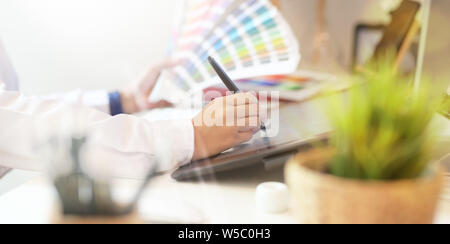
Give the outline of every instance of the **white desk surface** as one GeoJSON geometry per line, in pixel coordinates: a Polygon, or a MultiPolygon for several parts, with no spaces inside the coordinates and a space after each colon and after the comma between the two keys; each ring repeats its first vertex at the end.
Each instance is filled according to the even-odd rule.
{"type": "MultiPolygon", "coordinates": [[[[255,175],[242,177],[235,175],[225,180],[220,179],[210,180],[200,183],[179,183],[171,179],[170,175],[158,176],[151,184],[140,204],[140,211],[155,216],[157,220],[164,219],[177,223],[214,223],[227,224],[268,223],[276,224],[281,223],[295,223],[294,219],[289,212],[271,215],[261,214],[255,209],[254,192],[258,184],[269,180],[273,180],[280,177],[281,172],[274,172],[258,179],[255,175]],[[153,208],[158,212],[151,212],[153,208]]],[[[54,210],[55,196],[54,190],[44,177],[34,175],[28,182],[5,194],[0,197],[0,223],[49,223],[49,219],[54,210]]],[[[126,199],[133,194],[136,188],[141,182],[137,180],[119,180],[118,194],[122,199],[126,199]]],[[[10,174],[20,173],[16,171],[10,174]]]]}
{"type": "MultiPolygon", "coordinates": [[[[274,172],[261,178],[256,175],[241,177],[249,172],[242,172],[243,175],[236,175],[226,179],[207,180],[201,183],[177,183],[167,175],[157,177],[150,186],[140,204],[140,211],[145,215],[150,215],[153,222],[163,219],[171,223],[208,223],[231,224],[264,224],[297,223],[289,211],[284,213],[268,215],[259,213],[255,208],[254,193],[257,184],[268,180],[273,180],[280,176],[281,172],[274,172]]],[[[0,197],[0,223],[50,223],[50,216],[54,213],[55,191],[43,176],[34,174],[28,182],[5,194],[0,197]]],[[[119,195],[123,200],[133,194],[135,187],[141,183],[136,180],[119,180],[119,195]]],[[[435,223],[443,223],[450,224],[450,199],[442,199],[435,223]]]]}

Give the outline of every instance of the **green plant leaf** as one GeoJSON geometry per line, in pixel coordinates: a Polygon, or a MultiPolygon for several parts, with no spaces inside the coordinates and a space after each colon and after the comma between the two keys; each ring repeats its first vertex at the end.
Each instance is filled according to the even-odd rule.
{"type": "Polygon", "coordinates": [[[430,86],[427,80],[423,80],[421,89],[416,93],[413,89],[411,83],[412,79],[400,75],[393,70],[393,59],[386,58],[368,66],[367,72],[353,78],[354,87],[346,95],[332,95],[327,101],[325,108],[334,130],[330,143],[336,149],[337,155],[331,162],[330,170],[333,175],[346,178],[370,180],[392,180],[410,178],[415,178],[421,176],[428,166],[430,158],[430,152],[434,142],[434,133],[430,125],[433,116],[437,110],[436,101],[431,97],[430,86]]]}

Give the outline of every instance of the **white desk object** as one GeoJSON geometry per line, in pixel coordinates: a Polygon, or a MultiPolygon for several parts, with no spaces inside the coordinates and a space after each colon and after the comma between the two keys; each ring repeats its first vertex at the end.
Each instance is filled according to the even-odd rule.
{"type": "Polygon", "coordinates": [[[269,213],[267,214],[276,213],[281,213],[287,211],[289,208],[289,191],[287,185],[277,182],[267,182],[259,185],[256,190],[255,197],[256,205],[258,210],[262,213],[269,213]]]}

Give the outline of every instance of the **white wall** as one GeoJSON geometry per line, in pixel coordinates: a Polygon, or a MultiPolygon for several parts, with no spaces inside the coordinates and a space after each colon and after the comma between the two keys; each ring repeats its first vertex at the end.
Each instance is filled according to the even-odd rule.
{"type": "Polygon", "coordinates": [[[134,81],[147,66],[156,61],[163,58],[167,49],[167,42],[171,34],[173,12],[178,0],[24,0],[0,0],[0,34],[20,76],[22,90],[29,94],[71,90],[77,88],[91,89],[104,88],[112,89],[126,85],[128,81],[134,81]]]}
{"type": "MultiPolygon", "coordinates": [[[[382,23],[388,21],[389,17],[388,13],[383,10],[383,1],[377,0],[328,0],[326,11],[326,24],[330,35],[328,52],[333,55],[328,59],[333,59],[338,65],[346,69],[350,68],[353,42],[353,35],[355,26],[358,22],[375,23],[382,23]]],[[[301,66],[321,70],[329,68],[327,67],[321,67],[323,63],[319,64],[319,68],[312,64],[314,34],[316,30],[316,25],[317,1],[313,0],[282,0],[281,4],[282,10],[286,18],[294,30],[301,45],[303,58],[301,66]]]]}
{"type": "Polygon", "coordinates": [[[433,0],[430,19],[430,26],[428,36],[424,67],[426,74],[432,78],[435,82],[435,88],[442,91],[445,91],[447,87],[450,87],[450,33],[449,29],[450,23],[450,0],[433,0]]]}

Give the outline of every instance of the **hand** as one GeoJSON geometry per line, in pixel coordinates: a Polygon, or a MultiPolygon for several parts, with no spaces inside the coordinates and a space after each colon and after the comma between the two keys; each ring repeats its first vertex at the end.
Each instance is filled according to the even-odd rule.
{"type": "Polygon", "coordinates": [[[198,115],[193,120],[194,128],[195,144],[193,160],[197,160],[209,157],[217,154],[242,143],[249,141],[260,128],[260,121],[258,105],[258,100],[252,93],[242,93],[226,97],[218,98],[211,103],[198,115]]]}
{"type": "Polygon", "coordinates": [[[123,109],[125,114],[131,114],[153,109],[159,108],[168,107],[172,106],[172,104],[164,100],[153,103],[148,100],[157,82],[160,75],[163,70],[171,68],[177,65],[177,62],[172,61],[168,60],[170,61],[165,61],[150,68],[140,81],[138,86],[128,90],[124,90],[120,92],[123,109]]]}

